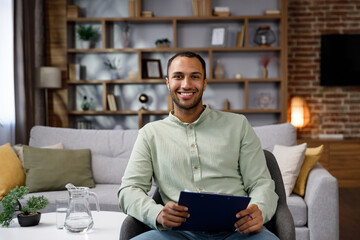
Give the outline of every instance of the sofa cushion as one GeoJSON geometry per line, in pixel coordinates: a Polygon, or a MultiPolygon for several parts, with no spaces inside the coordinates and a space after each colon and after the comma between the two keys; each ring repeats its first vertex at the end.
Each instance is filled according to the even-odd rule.
{"type": "Polygon", "coordinates": [[[302,165],[304,160],[305,153],[307,144],[305,143],[295,146],[287,146],[275,145],[273,152],[279,166],[281,173],[283,179],[286,196],[290,196],[292,192],[294,187],[302,165]]]}
{"type": "Polygon", "coordinates": [[[138,130],[93,130],[60,128],[37,126],[31,128],[29,146],[39,147],[60,142],[62,142],[65,149],[81,149],[88,148],[91,150],[92,158],[92,167],[95,183],[101,183],[120,184],[122,175],[129,158],[134,144],[138,134],[138,130]],[[112,169],[108,169],[110,165],[112,169]],[[103,176],[105,172],[107,176],[103,176]]]}
{"type": "Polygon", "coordinates": [[[282,124],[277,124],[255,127],[253,128],[256,134],[259,138],[263,149],[267,150],[271,152],[272,152],[275,145],[276,144],[286,146],[293,146],[297,144],[296,135],[296,129],[292,124],[288,123],[284,123],[282,124]]]}
{"type": "Polygon", "coordinates": [[[0,200],[9,193],[9,191],[17,186],[21,186],[25,184],[25,174],[22,166],[11,146],[10,143],[0,146],[0,200]]]}
{"type": "Polygon", "coordinates": [[[293,217],[294,221],[295,227],[301,227],[306,225],[307,223],[307,208],[306,203],[303,198],[295,194],[291,194],[288,198],[287,196],[287,203],[290,211],[293,217]]]}
{"type": "MultiPolygon", "coordinates": [[[[24,162],[23,149],[23,145],[21,144],[16,144],[18,145],[14,145],[13,148],[19,159],[22,165],[24,166],[24,162]]],[[[43,146],[42,148],[60,149],[64,149],[63,145],[61,142],[56,144],[48,146],[43,146]]]]}
{"type": "Polygon", "coordinates": [[[27,146],[23,146],[24,156],[24,164],[26,171],[26,185],[29,189],[29,192],[47,191],[56,190],[64,190],[67,183],[71,183],[77,186],[95,187],[92,175],[91,166],[91,154],[89,149],[75,150],[47,149],[38,148],[27,146]]]}
{"type": "Polygon", "coordinates": [[[310,171],[315,165],[320,158],[323,151],[323,145],[320,146],[316,148],[307,148],[305,154],[305,158],[295,185],[293,192],[301,196],[305,196],[305,189],[306,181],[310,171]]]}

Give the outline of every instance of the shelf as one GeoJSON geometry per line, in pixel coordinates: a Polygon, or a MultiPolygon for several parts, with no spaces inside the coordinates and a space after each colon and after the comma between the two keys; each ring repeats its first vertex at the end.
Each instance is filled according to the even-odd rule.
{"type": "Polygon", "coordinates": [[[68,84],[77,85],[81,85],[100,84],[165,84],[165,80],[163,79],[153,79],[135,80],[131,80],[120,79],[116,80],[83,80],[71,81],[67,81],[68,84]]]}
{"type": "Polygon", "coordinates": [[[282,48],[278,46],[273,47],[269,46],[271,47],[213,47],[191,48],[143,48],[133,49],[129,48],[123,49],[116,49],[112,48],[100,49],[93,48],[89,49],[76,49],[72,48],[67,50],[69,54],[70,53],[103,53],[126,52],[178,52],[187,51],[206,52],[210,51],[217,52],[222,52],[245,51],[281,51],[282,48]]]}
{"type": "Polygon", "coordinates": [[[88,17],[70,18],[66,18],[67,22],[99,22],[103,21],[107,22],[128,21],[156,21],[163,22],[176,20],[174,21],[208,21],[215,20],[213,21],[222,20],[246,20],[244,19],[251,20],[276,19],[281,20],[281,14],[277,14],[275,15],[270,15],[248,16],[197,16],[175,17],[122,17],[118,18],[104,17],[88,17]]]}
{"type": "MultiPolygon", "coordinates": [[[[170,112],[166,110],[156,110],[78,111],[81,100],[83,96],[91,97],[95,100],[93,109],[108,109],[108,95],[113,93],[117,106],[121,109],[136,109],[135,102],[141,92],[147,94],[152,101],[148,106],[152,109],[167,109],[166,101],[170,101],[164,79],[140,79],[132,80],[126,79],[130,72],[138,72],[140,78],[145,70],[143,59],[155,59],[160,61],[160,70],[166,74],[167,61],[174,53],[188,51],[200,53],[205,60],[208,78],[208,93],[205,104],[209,104],[215,109],[220,109],[224,107],[223,102],[229,101],[232,109],[222,111],[248,115],[254,118],[258,117],[261,123],[268,122],[286,122],[287,113],[287,63],[287,2],[283,0],[276,4],[272,2],[272,7],[281,9],[281,14],[271,15],[262,15],[261,6],[257,6],[255,11],[246,11],[253,7],[241,6],[241,11],[232,11],[236,16],[189,16],[191,7],[188,3],[181,4],[177,1],[177,12],[186,11],[186,16],[174,16],[168,11],[169,16],[153,17],[121,17],[117,14],[108,14],[115,17],[91,17],[65,18],[67,46],[65,52],[68,64],[79,64],[86,72],[80,76],[88,80],[67,81],[68,89],[68,110],[65,110],[73,126],[77,119],[95,119],[96,124],[109,119],[112,123],[132,128],[137,118],[139,129],[148,122],[158,120],[170,112]],[[97,28],[100,36],[93,49],[81,49],[81,45],[76,36],[76,28],[78,24],[92,24],[97,28]],[[276,40],[271,47],[260,47],[252,41],[256,31],[260,25],[269,25],[276,36],[276,40]],[[210,35],[212,27],[221,25],[226,26],[227,36],[225,45],[230,47],[215,47],[210,45],[211,39],[210,35]],[[121,63],[116,76],[107,68],[102,66],[105,58],[119,59],[121,63]],[[259,109],[258,98],[261,93],[269,94],[274,102],[270,105],[265,106],[277,109],[259,109]],[[261,57],[270,56],[274,59],[268,64],[269,78],[261,78],[262,72],[261,57]],[[225,78],[221,79],[213,78],[217,60],[220,60],[225,72],[225,78]],[[171,41],[170,48],[156,48],[154,42],[165,37],[171,41]],[[130,26],[130,45],[123,38],[123,26],[130,26]],[[242,47],[237,47],[237,37],[241,29],[245,29],[242,47]],[[238,79],[234,78],[239,73],[246,78],[238,79]],[[241,14],[260,14],[260,15],[239,15],[241,14]]],[[[164,8],[159,1],[154,1],[155,6],[149,9],[148,3],[139,6],[141,10],[151,10],[156,15],[156,11],[164,8]]],[[[120,16],[127,16],[125,7],[120,16]]],[[[167,6],[171,7],[171,1],[166,1],[167,6]]],[[[98,6],[93,5],[92,11],[98,6]]],[[[249,0],[247,4],[253,4],[249,0]]],[[[215,1],[209,1],[215,5],[215,1]]],[[[123,5],[127,7],[126,1],[123,5]]],[[[92,16],[102,16],[98,14],[92,16]]]]}
{"type": "MultiPolygon", "coordinates": [[[[118,80],[83,80],[71,81],[67,81],[68,84],[75,85],[81,85],[100,84],[165,84],[165,79],[152,79],[134,80],[130,80],[120,79],[118,80]]],[[[209,80],[208,78],[208,83],[234,83],[255,82],[281,82],[281,78],[262,78],[254,79],[256,78],[232,79],[214,79],[210,78],[209,80]]]]}

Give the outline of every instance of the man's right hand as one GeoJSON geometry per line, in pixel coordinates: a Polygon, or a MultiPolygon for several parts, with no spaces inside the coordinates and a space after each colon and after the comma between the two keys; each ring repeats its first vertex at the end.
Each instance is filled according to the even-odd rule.
{"type": "Polygon", "coordinates": [[[164,228],[178,227],[179,226],[184,222],[185,222],[188,217],[190,217],[190,214],[186,211],[188,211],[188,208],[184,206],[181,206],[175,203],[176,202],[169,201],[164,207],[157,217],[157,223],[161,224],[164,228]]]}

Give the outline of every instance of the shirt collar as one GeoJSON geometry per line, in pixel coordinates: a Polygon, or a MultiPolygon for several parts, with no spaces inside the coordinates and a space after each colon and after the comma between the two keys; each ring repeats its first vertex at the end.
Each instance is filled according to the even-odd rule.
{"type": "Polygon", "coordinates": [[[195,126],[200,124],[204,121],[206,117],[210,112],[211,110],[209,106],[207,105],[203,105],[204,109],[204,110],[201,114],[198,119],[191,123],[185,123],[183,122],[175,116],[174,115],[172,110],[169,114],[169,118],[171,121],[181,125],[186,126],[190,125],[190,124],[195,126]]]}

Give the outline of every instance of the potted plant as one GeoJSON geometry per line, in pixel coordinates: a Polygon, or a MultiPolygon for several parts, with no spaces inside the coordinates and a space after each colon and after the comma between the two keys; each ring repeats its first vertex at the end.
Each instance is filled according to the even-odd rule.
{"type": "Polygon", "coordinates": [[[120,78],[119,77],[119,71],[121,67],[120,61],[121,60],[116,57],[112,59],[106,58],[104,62],[104,65],[110,70],[111,74],[111,78],[112,80],[120,78]]]}
{"type": "Polygon", "coordinates": [[[16,211],[21,212],[17,216],[20,226],[24,227],[29,226],[33,226],[38,224],[40,220],[41,213],[37,211],[43,209],[49,204],[49,200],[43,196],[37,196],[39,197],[32,196],[27,200],[25,205],[22,205],[19,200],[23,199],[25,195],[29,192],[28,188],[24,186],[18,187],[11,190],[1,201],[2,211],[0,214],[0,224],[3,226],[8,227],[12,220],[13,216],[16,211]]]}
{"type": "Polygon", "coordinates": [[[82,42],[82,47],[85,49],[89,49],[91,44],[91,41],[95,40],[98,38],[98,34],[96,30],[93,29],[92,25],[87,26],[87,27],[84,25],[79,25],[79,26],[76,30],[79,38],[82,42]]]}
{"type": "Polygon", "coordinates": [[[162,39],[160,39],[156,40],[155,45],[156,43],[156,47],[161,48],[168,48],[171,42],[166,38],[162,39]]]}

